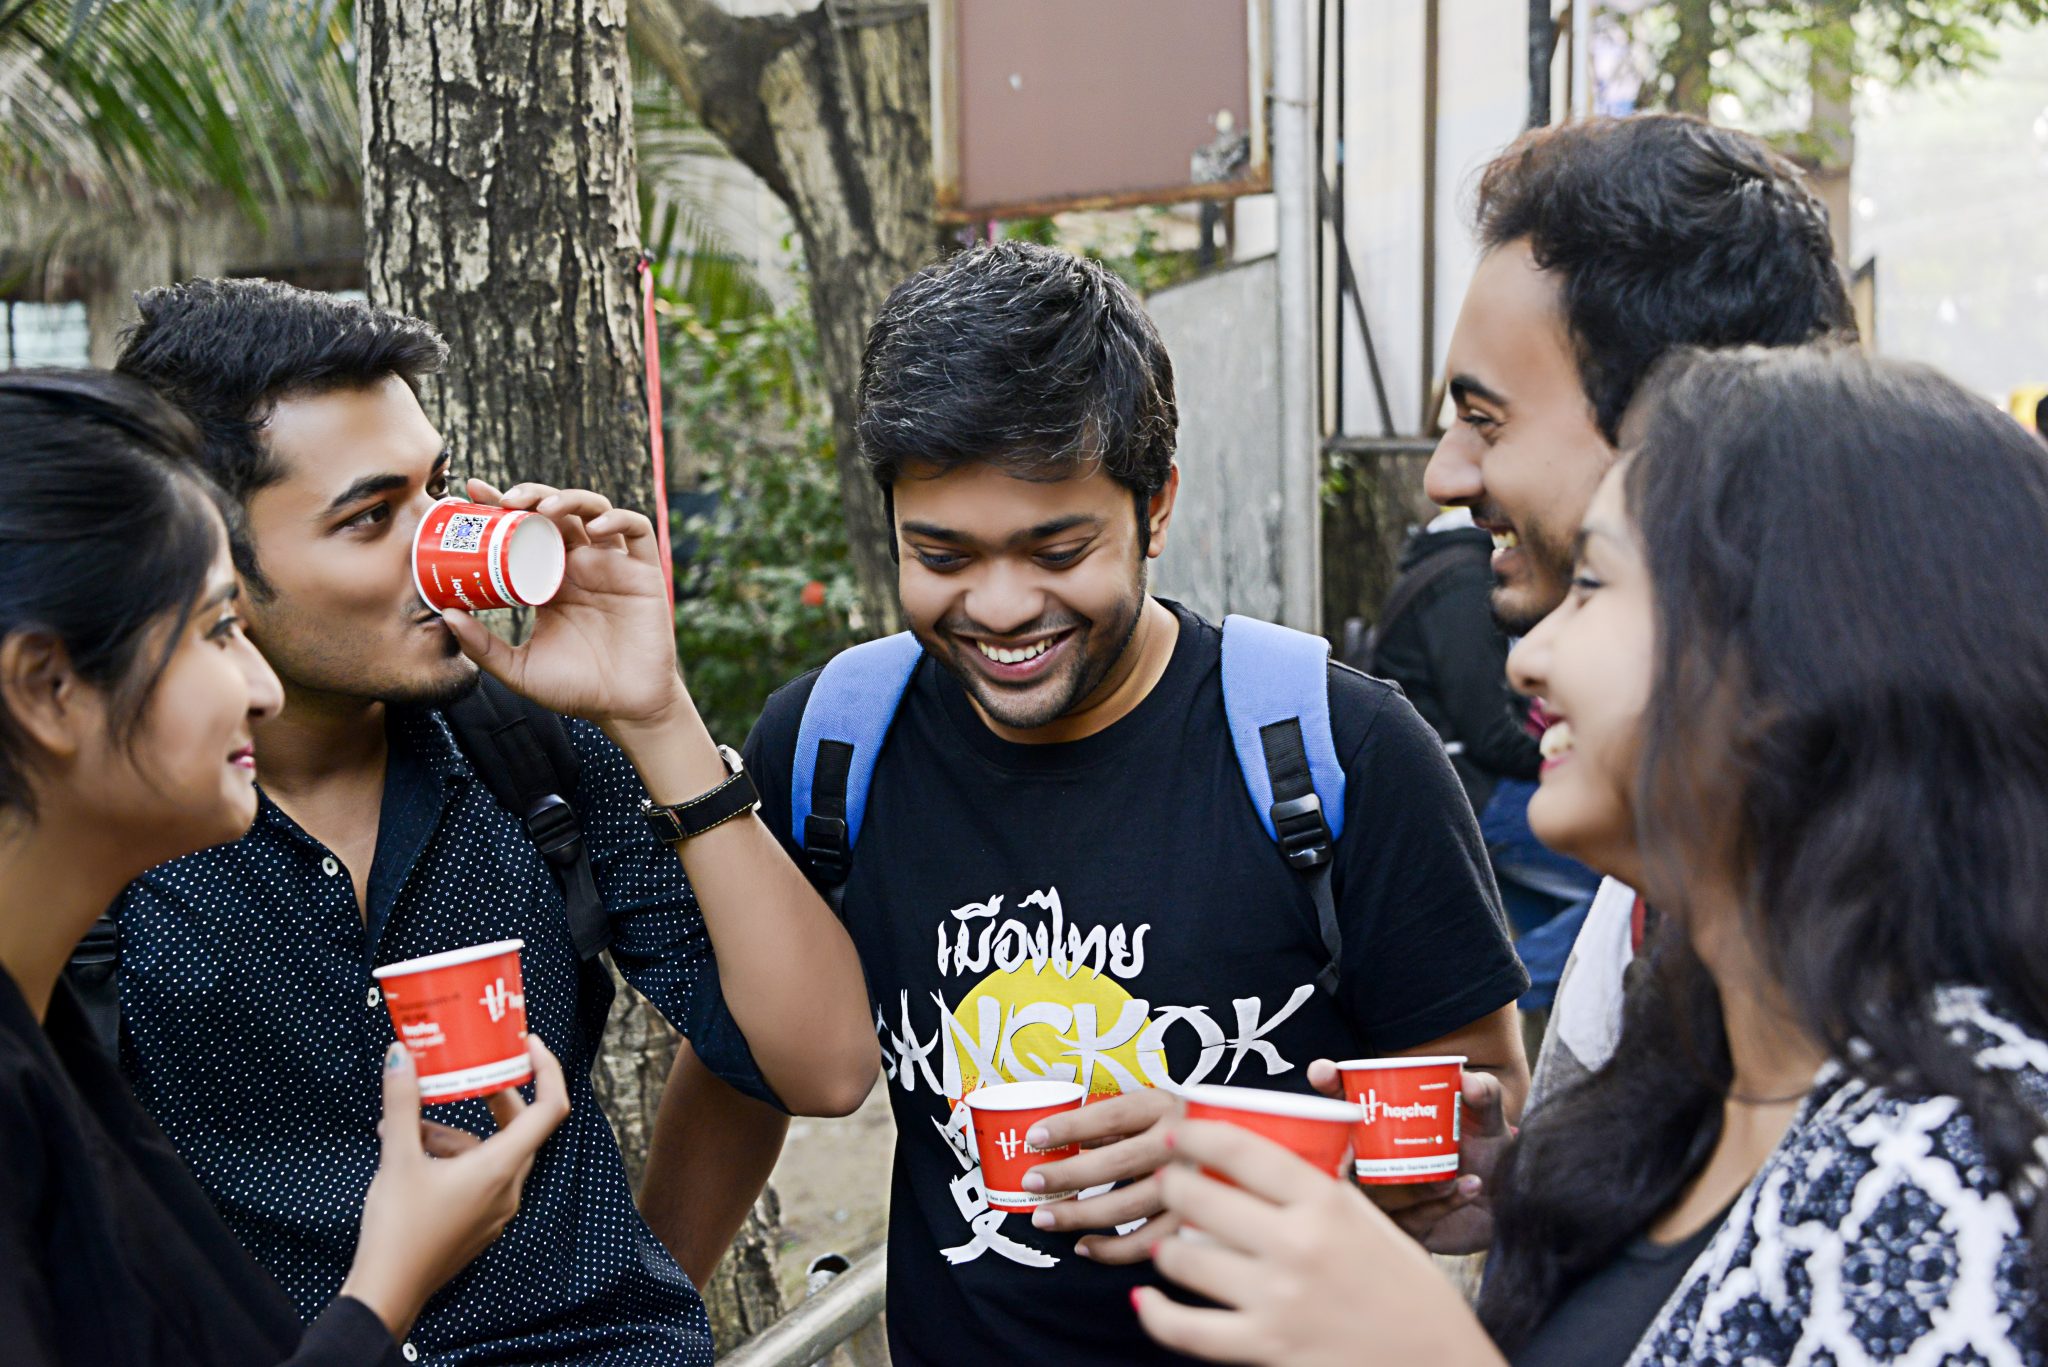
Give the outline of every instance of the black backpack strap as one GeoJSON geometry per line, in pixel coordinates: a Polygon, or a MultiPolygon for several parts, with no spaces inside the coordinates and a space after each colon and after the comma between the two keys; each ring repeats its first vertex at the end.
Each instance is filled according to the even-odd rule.
{"type": "Polygon", "coordinates": [[[97,1042],[110,1057],[117,1056],[120,1022],[119,973],[120,926],[110,913],[102,913],[75,948],[66,969],[66,977],[97,1042]]]}
{"type": "Polygon", "coordinates": [[[1320,991],[1335,999],[1342,969],[1342,934],[1332,888],[1334,846],[1345,821],[1346,776],[1336,754],[1329,705],[1329,643],[1321,637],[1235,614],[1223,622],[1221,665],[1224,705],[1232,744],[1253,808],[1289,867],[1301,878],[1312,901],[1325,960],[1314,981],[1320,991]]]}
{"type": "Polygon", "coordinates": [[[1440,550],[1425,559],[1396,583],[1375,622],[1365,633],[1359,658],[1346,660],[1367,673],[1375,673],[1375,656],[1388,631],[1429,588],[1455,570],[1490,552],[1475,544],[1469,548],[1456,546],[1440,550]]]}
{"type": "Polygon", "coordinates": [[[847,817],[848,784],[855,747],[841,740],[823,740],[818,744],[811,791],[812,807],[806,817],[802,843],[817,882],[835,912],[840,911],[852,853],[847,817]]]}
{"type": "Polygon", "coordinates": [[[1338,983],[1342,956],[1342,935],[1335,908],[1332,886],[1334,840],[1315,790],[1299,718],[1289,718],[1261,727],[1259,734],[1274,802],[1269,813],[1277,841],[1287,863],[1305,878],[1315,907],[1319,932],[1328,960],[1315,978],[1318,990],[1334,997],[1338,983]]]}
{"type": "Polygon", "coordinates": [[[611,928],[595,883],[577,814],[569,800],[580,775],[580,762],[559,716],[518,696],[489,675],[482,675],[477,688],[443,710],[464,752],[498,802],[520,818],[562,887],[571,937],[582,960],[593,960],[611,941],[611,928]]]}

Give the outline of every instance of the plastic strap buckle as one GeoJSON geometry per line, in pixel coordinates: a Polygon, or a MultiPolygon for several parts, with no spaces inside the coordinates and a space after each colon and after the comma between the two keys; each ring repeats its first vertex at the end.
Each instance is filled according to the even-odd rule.
{"type": "Polygon", "coordinates": [[[1301,797],[1275,803],[1269,810],[1276,836],[1287,863],[1297,870],[1311,869],[1328,862],[1331,857],[1331,837],[1318,796],[1311,792],[1301,797]]]}
{"type": "Polygon", "coordinates": [[[580,824],[572,807],[558,794],[548,794],[537,801],[524,817],[524,823],[535,845],[551,864],[566,866],[578,859],[581,849],[580,824]]]}
{"type": "Polygon", "coordinates": [[[850,871],[850,857],[847,822],[842,819],[813,812],[805,820],[804,850],[815,871],[833,884],[842,883],[850,871]]]}

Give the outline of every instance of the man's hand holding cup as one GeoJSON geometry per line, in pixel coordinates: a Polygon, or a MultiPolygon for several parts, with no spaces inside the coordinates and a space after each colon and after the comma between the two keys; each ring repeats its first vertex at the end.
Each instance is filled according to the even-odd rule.
{"type": "Polygon", "coordinates": [[[1048,1231],[1098,1231],[1148,1221],[1128,1234],[1090,1234],[1077,1241],[1076,1253],[1095,1261],[1120,1265],[1146,1260],[1151,1246],[1172,1229],[1172,1222],[1153,1219],[1161,1214],[1158,1171],[1169,1158],[1161,1127],[1180,1113],[1180,1101],[1164,1089],[1146,1087],[1094,1102],[1045,1119],[1028,1137],[1035,1148],[1054,1148],[1077,1143],[1084,1150],[1077,1156],[1041,1165],[1024,1176],[1028,1189],[1042,1192],[1080,1191],[1121,1182],[1130,1183],[1098,1194],[1057,1201],[1039,1207],[1031,1216],[1035,1228],[1048,1231]]]}
{"type": "MultiPolygon", "coordinates": [[[[1500,1160],[1514,1140],[1514,1131],[1505,1120],[1500,1083],[1487,1072],[1465,1071],[1462,1086],[1463,1121],[1460,1137],[1458,1174],[1453,1180],[1362,1188],[1367,1196],[1432,1254],[1461,1255],[1487,1251],[1492,1241],[1491,1185],[1500,1160]]],[[[1308,1068],[1309,1083],[1325,1096],[1344,1097],[1343,1081],[1334,1062],[1316,1059],[1308,1068]]]]}
{"type": "Polygon", "coordinates": [[[566,567],[558,592],[534,608],[533,632],[525,645],[514,647],[488,630],[461,607],[443,607],[443,616],[466,654],[515,691],[552,710],[620,727],[659,727],[690,704],[678,673],[666,576],[652,522],[642,513],[613,507],[603,495],[528,482],[500,491],[482,480],[468,480],[466,494],[476,504],[538,513],[559,528],[566,550],[566,567]]]}

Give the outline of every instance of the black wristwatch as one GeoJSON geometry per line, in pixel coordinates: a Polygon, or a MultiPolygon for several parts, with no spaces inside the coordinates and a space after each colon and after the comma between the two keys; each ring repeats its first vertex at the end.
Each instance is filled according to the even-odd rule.
{"type": "Polygon", "coordinates": [[[758,793],[751,779],[746,775],[740,755],[728,746],[720,744],[717,748],[730,776],[721,784],[695,799],[674,805],[657,805],[650,799],[643,798],[641,812],[661,842],[674,843],[700,835],[737,817],[756,811],[760,805],[758,793]]]}

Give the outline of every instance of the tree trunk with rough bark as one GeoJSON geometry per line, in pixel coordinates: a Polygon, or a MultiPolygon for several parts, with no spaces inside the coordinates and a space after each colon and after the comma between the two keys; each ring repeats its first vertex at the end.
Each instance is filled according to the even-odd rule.
{"type": "Polygon", "coordinates": [[[1854,87],[1855,33],[1849,21],[1844,20],[1832,31],[1819,34],[1810,46],[1809,75],[1812,103],[1807,132],[1808,151],[1813,161],[1809,177],[1810,186],[1828,208],[1837,258],[1846,272],[1854,270],[1852,180],[1855,148],[1854,125],[1854,87]]]}
{"type": "MultiPolygon", "coordinates": [[[[523,479],[596,490],[619,504],[662,515],[654,504],[636,264],[641,256],[624,0],[358,0],[359,96],[363,131],[367,277],[372,300],[432,322],[450,343],[449,367],[426,385],[421,402],[456,454],[456,470],[503,486],[523,479]]],[[[639,994],[621,990],[593,1080],[637,1188],[660,1091],[674,1057],[677,1036],[639,994]]],[[[774,1230],[749,1227],[768,1261],[729,1259],[747,1285],[705,1289],[719,1341],[736,1341],[757,1329],[764,1295],[779,1309],[774,1230]]]]}
{"type": "Polygon", "coordinates": [[[594,489],[624,504],[653,511],[635,271],[640,249],[623,0],[358,0],[368,290],[374,301],[424,318],[439,328],[451,346],[450,364],[422,396],[427,412],[457,453],[457,470],[499,482],[531,479],[594,489]]]}
{"type": "Polygon", "coordinates": [[[786,204],[803,245],[824,373],[833,408],[835,445],[851,551],[869,626],[884,631],[898,623],[891,535],[878,492],[859,460],[854,434],[854,400],[866,330],[893,285],[934,259],[941,245],[933,210],[928,23],[924,3],[831,1],[799,15],[735,16],[709,0],[631,0],[632,22],[641,50],[668,76],[695,115],[786,204]]]}
{"type": "Polygon", "coordinates": [[[1669,82],[1665,106],[1672,111],[1708,117],[1712,92],[1712,58],[1717,45],[1718,33],[1714,18],[1712,0],[1681,0],[1675,5],[1677,29],[1672,43],[1662,56],[1660,65],[1669,82]]]}
{"type": "MultiPolygon", "coordinates": [[[[677,1053],[679,1034],[613,969],[615,997],[607,1030],[606,1045],[594,1071],[593,1084],[617,1135],[630,1183],[637,1194],[641,1187],[659,1103],[677,1053]]],[[[783,1314],[778,1256],[782,1237],[779,1201],[771,1185],[761,1193],[727,1253],[701,1290],[716,1343],[724,1350],[744,1342],[783,1314]]]]}

